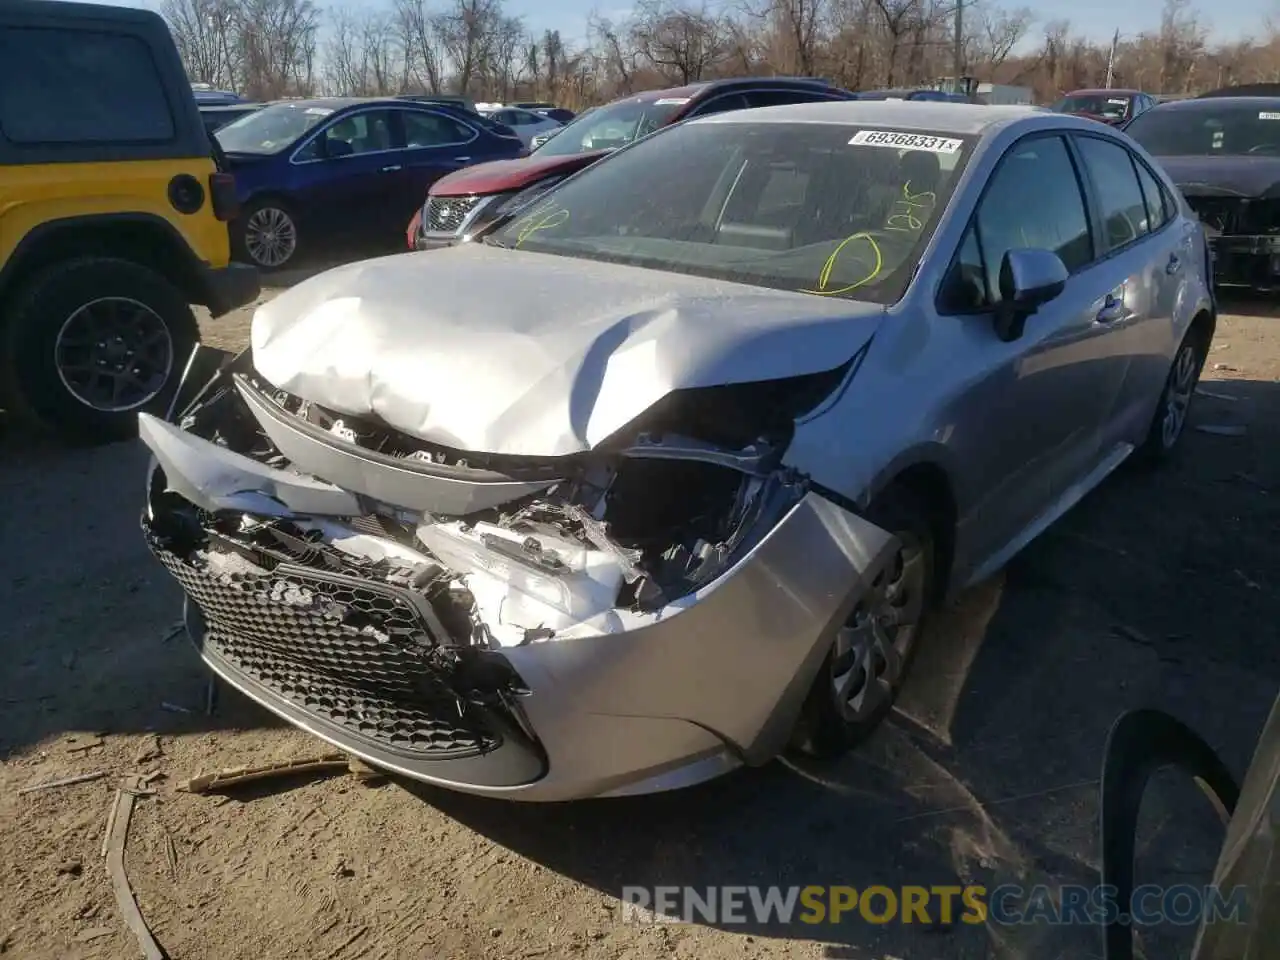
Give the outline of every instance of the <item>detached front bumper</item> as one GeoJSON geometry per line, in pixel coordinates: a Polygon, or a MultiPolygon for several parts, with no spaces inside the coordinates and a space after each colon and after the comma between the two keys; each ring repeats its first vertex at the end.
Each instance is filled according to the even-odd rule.
{"type": "MultiPolygon", "coordinates": [[[[696,783],[740,765],[765,763],[784,748],[834,633],[891,554],[891,536],[810,490],[718,578],[630,629],[462,650],[414,579],[394,572],[438,563],[421,541],[392,540],[386,517],[366,514],[369,498],[287,470],[275,469],[144,414],[140,433],[155,455],[143,527],[151,550],[187,592],[187,630],[206,663],[227,682],[286,720],[377,766],[450,789],[530,801],[552,801],[655,791],[696,783]],[[214,520],[234,516],[239,530],[288,518],[311,524],[312,535],[301,539],[281,533],[270,563],[214,520]],[[331,547],[345,538],[359,538],[391,561],[357,561],[331,547]]],[[[374,474],[384,466],[370,459],[367,469],[374,474]]]]}

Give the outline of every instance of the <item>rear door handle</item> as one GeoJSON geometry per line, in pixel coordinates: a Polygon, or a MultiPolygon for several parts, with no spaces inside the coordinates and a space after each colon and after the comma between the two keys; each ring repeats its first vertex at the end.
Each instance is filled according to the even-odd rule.
{"type": "Polygon", "coordinates": [[[1112,294],[1108,294],[1101,309],[1097,313],[1095,319],[1096,323],[1111,323],[1123,318],[1125,311],[1123,301],[1112,294]]]}
{"type": "Polygon", "coordinates": [[[397,164],[398,165],[393,165],[385,166],[381,168],[381,172],[394,172],[402,170],[402,166],[397,164]]]}
{"type": "Polygon", "coordinates": [[[1181,261],[1177,254],[1171,254],[1165,268],[1167,275],[1175,275],[1181,270],[1181,261]]]}

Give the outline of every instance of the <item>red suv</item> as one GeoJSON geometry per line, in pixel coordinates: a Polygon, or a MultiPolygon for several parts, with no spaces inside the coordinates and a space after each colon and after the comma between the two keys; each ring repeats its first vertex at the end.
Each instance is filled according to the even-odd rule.
{"type": "Polygon", "coordinates": [[[1051,107],[1052,111],[1086,117],[1114,126],[1120,126],[1157,104],[1155,97],[1138,90],[1128,89],[1086,89],[1070,92],[1051,107]]]}
{"type": "Polygon", "coordinates": [[[406,238],[410,249],[432,249],[468,240],[485,227],[531,201],[563,179],[638,138],[681,120],[731,110],[817,101],[854,99],[854,94],[818,79],[774,77],[711,81],[625,97],[585,114],[563,128],[526,158],[480,163],[443,177],[432,185],[425,203],[409,224],[406,238]]]}

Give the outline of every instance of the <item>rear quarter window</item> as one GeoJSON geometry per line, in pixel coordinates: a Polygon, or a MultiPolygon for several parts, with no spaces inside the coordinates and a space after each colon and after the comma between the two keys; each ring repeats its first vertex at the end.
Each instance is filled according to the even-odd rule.
{"type": "Polygon", "coordinates": [[[0,133],[13,144],[67,144],[164,143],[175,139],[175,121],[162,79],[148,44],[136,35],[84,29],[0,28],[0,133]]]}

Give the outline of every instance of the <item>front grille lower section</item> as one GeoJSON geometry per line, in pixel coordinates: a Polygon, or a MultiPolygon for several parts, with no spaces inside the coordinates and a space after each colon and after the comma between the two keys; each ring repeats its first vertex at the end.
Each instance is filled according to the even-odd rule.
{"type": "Polygon", "coordinates": [[[423,224],[425,232],[434,233],[455,233],[461,226],[465,219],[481,198],[477,196],[468,197],[428,197],[423,224]]]}
{"type": "Polygon", "coordinates": [[[256,568],[234,555],[196,551],[189,557],[180,557],[153,535],[147,536],[152,550],[199,608],[205,620],[204,653],[240,672],[265,690],[374,749],[417,760],[450,760],[477,756],[499,748],[504,738],[486,718],[487,709],[460,699],[448,686],[442,666],[434,659],[443,656],[416,606],[396,588],[337,574],[325,574],[283,564],[270,571],[256,568]]]}

